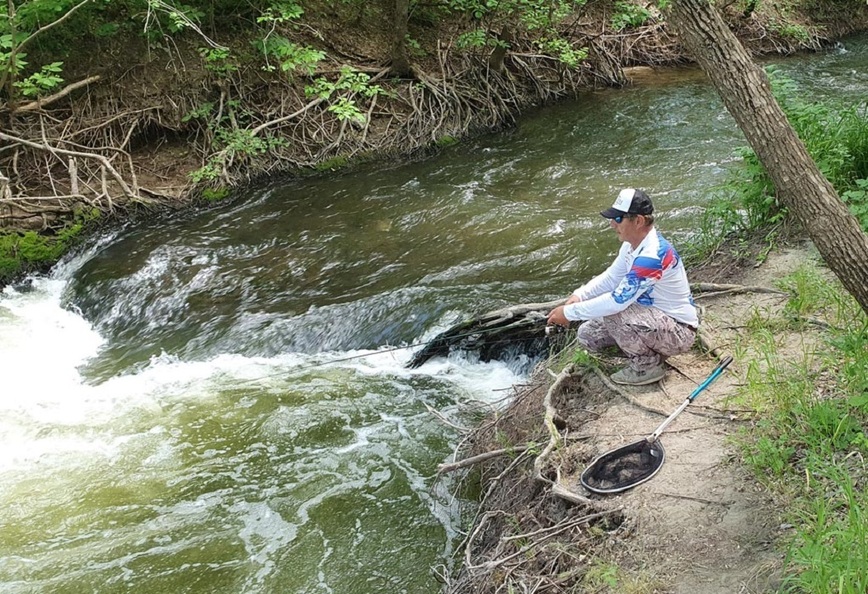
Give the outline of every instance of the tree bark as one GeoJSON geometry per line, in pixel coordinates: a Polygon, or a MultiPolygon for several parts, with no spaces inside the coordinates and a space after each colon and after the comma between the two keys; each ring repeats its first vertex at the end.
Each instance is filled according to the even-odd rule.
{"type": "Polygon", "coordinates": [[[670,6],[668,22],[674,26],[682,43],[706,73],[774,183],[778,199],[786,206],[804,228],[827,264],[858,302],[864,311],[868,312],[868,237],[827,179],[821,173],[774,98],[768,78],[763,70],[755,64],[745,49],[728,27],[709,0],[674,0],[670,6]]]}
{"type": "Polygon", "coordinates": [[[513,40],[513,32],[510,25],[505,25],[502,31],[497,37],[499,42],[492,52],[489,58],[489,67],[493,72],[502,73],[505,67],[505,58],[513,40]]]}
{"type": "Polygon", "coordinates": [[[407,49],[407,43],[406,39],[408,31],[409,7],[409,0],[394,0],[393,37],[391,56],[391,65],[390,70],[393,75],[403,78],[407,78],[411,73],[410,64],[407,49]]]}

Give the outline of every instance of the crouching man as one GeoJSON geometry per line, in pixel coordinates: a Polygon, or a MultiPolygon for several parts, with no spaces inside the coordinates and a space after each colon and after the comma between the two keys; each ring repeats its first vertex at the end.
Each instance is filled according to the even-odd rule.
{"type": "Polygon", "coordinates": [[[611,346],[618,346],[628,358],[630,364],[610,377],[615,383],[626,385],[647,385],[661,380],[665,374],[664,361],[670,356],[686,352],[694,342],[699,321],[684,267],[676,250],[654,227],[653,206],[649,196],[640,189],[623,189],[612,206],[601,213],[622,242],[619,253],[607,270],[574,291],[565,304],[554,309],[548,315],[548,324],[568,326],[571,321],[586,320],[578,329],[578,341],[590,351],[598,351],[611,346]]]}

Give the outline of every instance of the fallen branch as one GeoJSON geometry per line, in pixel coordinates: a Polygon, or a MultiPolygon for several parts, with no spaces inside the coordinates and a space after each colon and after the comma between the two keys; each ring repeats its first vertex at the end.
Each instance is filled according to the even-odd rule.
{"type": "Polygon", "coordinates": [[[12,111],[15,113],[40,109],[40,108],[66,96],[72,92],[93,82],[99,81],[102,75],[94,75],[72,84],[68,85],[58,92],[47,97],[41,98],[29,103],[18,106],[12,111]]]}
{"type": "Polygon", "coordinates": [[[518,538],[523,540],[530,535],[544,533],[539,539],[533,540],[516,551],[504,557],[474,565],[471,559],[470,552],[472,548],[472,544],[481,529],[491,517],[505,513],[500,511],[486,513],[468,541],[466,551],[465,567],[470,570],[482,570],[490,571],[516,558],[528,556],[531,551],[555,536],[604,516],[617,512],[620,509],[606,509],[576,519],[560,522],[549,528],[543,529],[532,533],[502,538],[500,542],[507,542],[518,538]]]}
{"type": "Polygon", "coordinates": [[[694,299],[715,297],[732,294],[749,293],[765,293],[781,295],[789,295],[786,292],[771,288],[759,286],[750,286],[727,284],[703,283],[695,283],[691,285],[691,290],[700,293],[694,296],[694,299]]]}
{"type": "Polygon", "coordinates": [[[487,460],[505,455],[509,455],[517,453],[522,453],[527,450],[529,446],[518,446],[489,451],[481,454],[450,463],[446,463],[438,465],[437,470],[437,474],[452,472],[456,470],[462,469],[487,460]]]}
{"type": "Polygon", "coordinates": [[[120,186],[125,196],[132,198],[139,198],[132,191],[122,177],[112,165],[106,157],[100,154],[66,150],[51,146],[47,144],[41,144],[0,132],[0,138],[15,143],[51,153],[57,155],[71,156],[97,160],[120,186]]]}
{"type": "Polygon", "coordinates": [[[549,433],[549,442],[541,453],[534,459],[534,479],[549,483],[553,482],[542,476],[542,468],[545,461],[548,456],[561,442],[562,438],[555,424],[554,420],[557,412],[551,403],[553,395],[557,392],[565,381],[569,379],[574,368],[572,364],[566,367],[556,376],[554,381],[549,388],[543,400],[544,410],[544,423],[549,433]]]}
{"type": "Polygon", "coordinates": [[[635,399],[633,396],[613,382],[612,382],[610,378],[598,368],[594,367],[594,372],[598,377],[609,389],[625,398],[630,404],[638,408],[647,412],[665,417],[668,417],[670,413],[644,405],[635,399]]]}

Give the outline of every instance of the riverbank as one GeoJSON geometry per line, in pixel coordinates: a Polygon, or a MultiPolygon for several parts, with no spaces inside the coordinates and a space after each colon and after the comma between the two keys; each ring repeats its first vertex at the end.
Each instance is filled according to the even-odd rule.
{"type": "Polygon", "coordinates": [[[623,389],[604,379],[620,362],[612,359],[590,360],[570,349],[541,369],[533,386],[518,388],[510,409],[485,423],[471,436],[468,456],[512,446],[513,454],[480,464],[484,495],[475,525],[467,532],[465,566],[448,587],[449,593],[499,592],[530,585],[538,592],[561,591],[704,594],[776,592],[784,581],[820,593],[831,585],[844,584],[846,592],[859,592],[864,555],[854,556],[850,570],[840,568],[833,553],[810,548],[815,541],[843,524],[841,535],[858,530],[846,518],[862,508],[852,497],[846,504],[847,483],[861,476],[859,470],[840,485],[829,479],[836,460],[860,458],[863,447],[854,432],[838,442],[839,453],[826,452],[827,443],[810,441],[811,430],[797,422],[788,437],[772,419],[790,414],[803,420],[826,410],[829,431],[852,424],[865,414],[859,403],[846,407],[847,398],[858,398],[861,384],[853,384],[841,371],[855,354],[840,345],[840,336],[859,335],[865,316],[847,299],[835,302],[836,283],[808,242],[781,246],[751,267],[724,266],[694,271],[692,282],[727,282],[720,290],[696,292],[704,311],[701,346],[671,360],[667,377],[658,385],[623,389]],[[579,485],[579,474],[596,455],[646,436],[690,394],[725,354],[736,358],[726,373],[700,396],[661,437],[668,455],[662,469],[652,480],[620,495],[591,495],[579,485]],[[815,515],[815,499],[830,499],[829,516],[815,515]],[[804,466],[815,456],[828,456],[820,469],[804,466]],[[777,382],[793,382],[802,394],[777,382]]]}
{"type": "MultiPolygon", "coordinates": [[[[411,67],[406,76],[395,76],[381,22],[388,16],[380,6],[361,11],[355,6],[311,6],[292,31],[277,28],[296,44],[324,54],[310,71],[293,62],[289,76],[275,76],[268,55],[250,54],[251,34],[212,38],[190,31],[172,38],[171,48],[153,48],[141,39],[112,37],[70,59],[66,76],[86,83],[65,93],[15,107],[5,134],[6,149],[0,156],[0,173],[5,174],[0,219],[0,281],[50,266],[64,250],[98,221],[122,221],[138,214],[224,199],[232,189],[273,175],[329,173],[363,161],[388,158],[411,159],[467,136],[508,127],[527,109],[571,97],[588,88],[629,84],[625,68],[682,64],[688,60],[660,14],[646,8],[642,12],[600,0],[591,2],[557,23],[558,38],[569,45],[545,48],[530,32],[518,29],[508,48],[458,43],[479,24],[474,18],[415,14],[410,20],[411,67]],[[208,40],[226,50],[202,50],[208,40]]],[[[782,8],[763,3],[746,7],[727,6],[726,16],[745,44],[757,55],[819,49],[845,34],[868,27],[868,8],[859,3],[843,8],[837,3],[782,8]]],[[[492,16],[482,19],[490,31],[504,25],[492,16]]]]}

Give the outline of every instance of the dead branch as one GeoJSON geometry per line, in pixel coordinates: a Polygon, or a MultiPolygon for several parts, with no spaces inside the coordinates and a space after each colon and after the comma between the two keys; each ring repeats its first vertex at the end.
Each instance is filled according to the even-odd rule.
{"type": "Polygon", "coordinates": [[[0,138],[12,142],[40,150],[48,152],[55,155],[62,155],[96,160],[105,168],[121,188],[125,196],[132,198],[139,198],[132,191],[119,173],[118,173],[105,156],[94,153],[89,153],[77,151],[72,151],[50,146],[47,144],[41,144],[0,132],[0,138]]]}
{"type": "Polygon", "coordinates": [[[490,451],[454,462],[441,464],[437,467],[437,474],[452,472],[464,468],[498,457],[505,455],[512,455],[517,453],[521,453],[527,450],[529,446],[514,446],[516,447],[504,448],[490,451]]]}
{"type": "Polygon", "coordinates": [[[671,413],[647,406],[636,400],[633,396],[616,384],[603,372],[598,368],[594,366],[593,370],[595,374],[609,389],[625,398],[629,403],[635,407],[650,413],[666,417],[671,413]]]}
{"type": "Polygon", "coordinates": [[[80,81],[68,85],[58,92],[47,97],[41,98],[29,103],[18,106],[13,110],[13,113],[35,110],[39,109],[56,101],[66,96],[72,92],[78,89],[88,85],[101,79],[101,75],[94,75],[80,81]]]}
{"type": "Polygon", "coordinates": [[[562,438],[555,424],[554,419],[557,413],[552,403],[553,395],[559,391],[563,383],[569,379],[574,368],[573,365],[568,365],[556,376],[554,381],[549,388],[543,400],[544,412],[544,417],[543,421],[549,433],[549,441],[545,448],[534,460],[534,473],[533,475],[535,479],[549,484],[553,483],[542,475],[542,469],[545,462],[550,453],[562,443],[562,438]]]}
{"type": "Polygon", "coordinates": [[[776,289],[759,286],[749,286],[726,284],[704,283],[695,283],[691,285],[691,290],[700,293],[694,296],[696,299],[703,298],[717,297],[722,295],[746,293],[767,293],[781,295],[787,295],[787,293],[776,289]]]}

